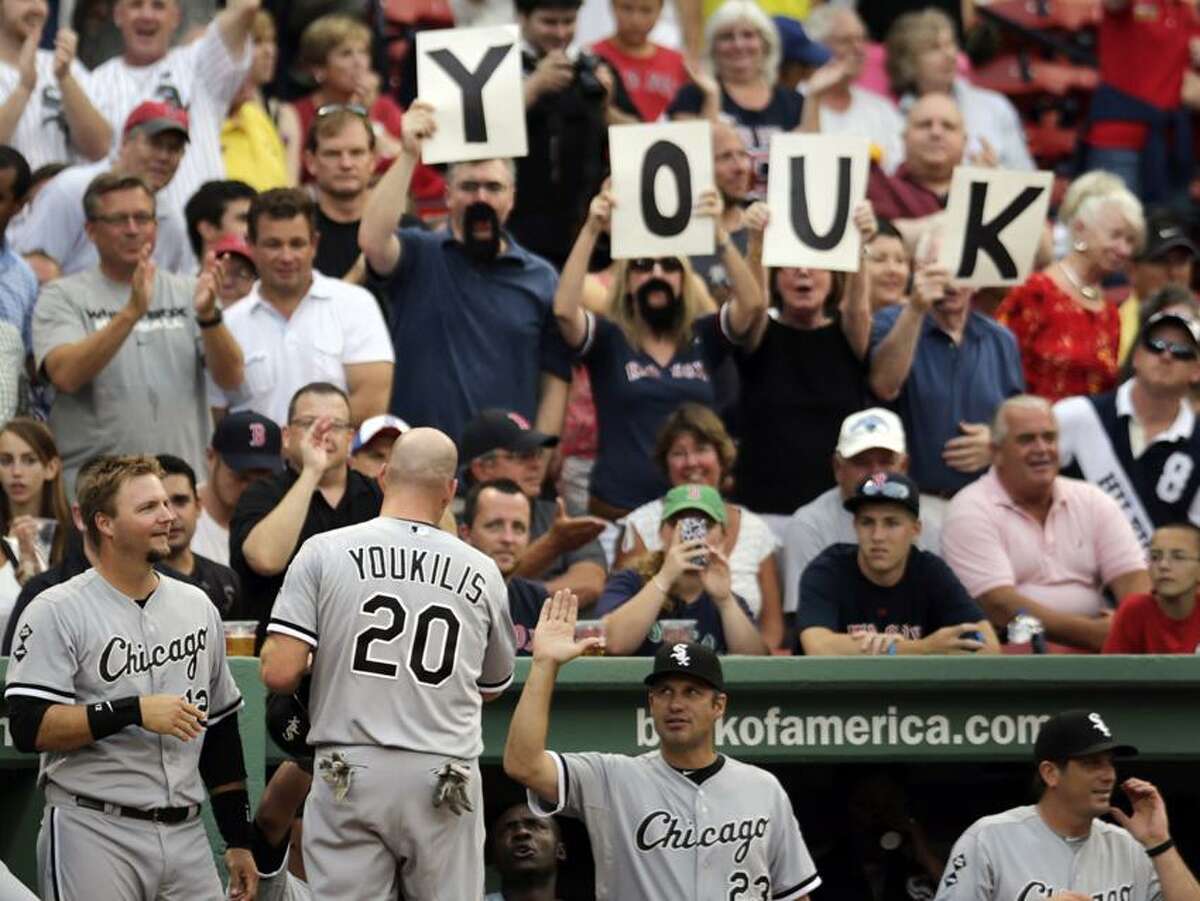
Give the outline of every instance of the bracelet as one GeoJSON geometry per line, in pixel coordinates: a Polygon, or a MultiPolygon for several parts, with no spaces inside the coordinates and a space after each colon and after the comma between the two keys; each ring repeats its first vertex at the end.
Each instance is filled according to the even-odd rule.
{"type": "Polygon", "coordinates": [[[196,316],[196,322],[199,328],[204,329],[212,328],[221,324],[223,320],[223,315],[221,309],[217,308],[213,318],[203,320],[196,316]]]}
{"type": "Polygon", "coordinates": [[[102,701],[87,705],[87,721],[94,741],[98,741],[120,731],[130,725],[140,726],[142,722],[139,697],[132,696],[110,701],[102,701]]]}
{"type": "Polygon", "coordinates": [[[660,584],[656,576],[649,580],[664,596],[669,594],[669,586],[665,588],[660,584]]]}
{"type": "Polygon", "coordinates": [[[1165,853],[1175,847],[1175,843],[1173,839],[1169,838],[1160,844],[1146,850],[1147,855],[1152,858],[1159,856],[1165,853]]]}

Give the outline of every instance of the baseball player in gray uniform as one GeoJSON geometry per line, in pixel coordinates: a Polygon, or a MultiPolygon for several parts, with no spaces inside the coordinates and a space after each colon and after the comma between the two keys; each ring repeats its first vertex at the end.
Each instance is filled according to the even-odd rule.
{"type": "Polygon", "coordinates": [[[528,788],[531,809],[546,815],[562,812],[585,821],[596,864],[596,901],[686,899],[693,901],[802,900],[821,883],[785,792],[772,774],[715,752],[714,729],[726,706],[722,668],[714,652],[699,643],[664,645],[658,652],[647,680],[649,705],[661,749],[636,757],[612,754],[561,754],[545,750],[551,697],[558,669],[597,643],[597,639],[574,640],[578,600],[564,589],[544,605],[534,636],[532,666],[511,723],[503,758],[505,772],[528,788]]]}
{"type": "Polygon", "coordinates": [[[1078,710],[1064,712],[1044,723],[1034,745],[1041,795],[1037,803],[980,819],[967,829],[953,849],[934,901],[1200,901],[1200,887],[1170,839],[1166,805],[1155,787],[1142,779],[1128,778],[1120,785],[1132,805],[1132,816],[1109,804],[1117,782],[1114,757],[1136,755],[1136,748],[1118,743],[1100,713],[1078,710]],[[1098,819],[1110,814],[1118,826],[1098,819]]]}
{"type": "Polygon", "coordinates": [[[81,515],[97,557],[94,568],[43,592],[21,615],[6,688],[13,737],[19,750],[42,752],[39,781],[45,792],[46,808],[37,845],[41,896],[58,901],[145,901],[170,898],[217,899],[224,897],[200,814],[207,787],[217,822],[228,845],[225,857],[233,878],[231,898],[253,899],[257,878],[249,847],[249,809],[237,713],[243,702],[225,660],[223,630],[217,611],[200,588],[156,573],[151,564],[168,556],[167,536],[174,518],[161,479],[161,467],[150,457],[111,457],[90,468],[78,490],[81,515]]]}
{"type": "Polygon", "coordinates": [[[436,429],[417,428],[397,440],[384,473],[384,501],[378,519],[311,537],[292,561],[273,610],[262,655],[263,681],[276,693],[294,692],[312,657],[309,742],[315,749],[313,786],[304,810],[303,851],[311,893],[324,901],[370,897],[395,898],[399,880],[409,901],[463,901],[482,897],[484,832],[477,758],[482,749],[481,702],[496,696],[511,682],[516,652],[504,581],[492,560],[436,526],[456,490],[457,455],[452,441],[436,429]]]}

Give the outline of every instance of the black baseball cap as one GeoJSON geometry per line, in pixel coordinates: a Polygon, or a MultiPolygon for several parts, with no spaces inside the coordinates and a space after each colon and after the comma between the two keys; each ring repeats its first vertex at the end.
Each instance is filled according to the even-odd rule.
{"type": "Polygon", "coordinates": [[[1148,339],[1154,328],[1164,324],[1171,324],[1180,328],[1188,335],[1195,346],[1200,348],[1200,324],[1196,320],[1184,315],[1164,311],[1160,311],[1149,317],[1142,327],[1141,336],[1142,340],[1148,339]]]}
{"type": "Polygon", "coordinates": [[[518,412],[492,408],[481,412],[464,427],[460,443],[460,455],[464,465],[487,453],[496,450],[522,451],[553,447],[559,442],[556,436],[548,435],[534,429],[527,419],[518,412]]]}
{"type": "Polygon", "coordinates": [[[284,462],[281,455],[282,445],[281,429],[274,421],[253,411],[240,411],[225,415],[216,426],[212,440],[212,447],[229,467],[238,472],[260,469],[278,472],[283,470],[284,462]]]}
{"type": "Polygon", "coordinates": [[[1160,210],[1147,217],[1145,242],[1142,250],[1137,259],[1141,261],[1154,261],[1164,256],[1170,251],[1177,248],[1186,249],[1194,259],[1200,255],[1200,251],[1190,238],[1184,222],[1170,211],[1160,210]]]}
{"type": "Polygon", "coordinates": [[[876,472],[858,485],[854,494],[843,502],[843,508],[852,513],[856,512],[861,506],[871,503],[893,503],[906,509],[915,517],[919,517],[919,490],[915,482],[902,473],[892,472],[876,472]]]}
{"type": "Polygon", "coordinates": [[[721,692],[725,691],[722,668],[717,655],[713,650],[698,642],[681,642],[670,644],[663,644],[656,653],[652,672],[644,678],[644,684],[651,686],[665,676],[684,675],[693,677],[702,681],[721,692]]]}
{"type": "Polygon", "coordinates": [[[1118,743],[1104,720],[1098,712],[1083,710],[1069,710],[1058,714],[1042,724],[1034,747],[1035,761],[1071,759],[1110,750],[1116,756],[1128,757],[1138,755],[1136,747],[1118,743]]]}

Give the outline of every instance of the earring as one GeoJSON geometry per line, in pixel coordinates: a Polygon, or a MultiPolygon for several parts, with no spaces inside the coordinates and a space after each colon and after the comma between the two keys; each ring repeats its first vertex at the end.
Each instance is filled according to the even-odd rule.
{"type": "Polygon", "coordinates": [[[1073,243],[1072,247],[1075,252],[1082,253],[1087,251],[1088,247],[1086,242],[1080,239],[1076,239],[1073,243]]]}

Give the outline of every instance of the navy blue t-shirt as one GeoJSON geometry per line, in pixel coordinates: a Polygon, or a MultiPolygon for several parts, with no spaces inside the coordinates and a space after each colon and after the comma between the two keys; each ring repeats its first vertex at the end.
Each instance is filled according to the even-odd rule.
{"type": "MultiPolygon", "coordinates": [[[[697,621],[695,640],[721,655],[728,651],[719,609],[706,592],[702,592],[697,599],[687,604],[680,604],[672,611],[661,612],[658,619],[693,619],[697,621]]],[[[592,614],[597,618],[612,612],[640,592],[644,584],[641,576],[634,570],[622,570],[610,576],[592,614]]],[[[661,625],[656,621],[651,627],[645,640],[630,656],[653,656],[662,644],[661,625]]],[[[752,617],[743,599],[735,595],[736,600],[748,617],[752,617]]]]}
{"type": "Polygon", "coordinates": [[[825,627],[837,633],[856,634],[862,632],[897,634],[906,639],[919,639],[945,626],[985,619],[983,612],[945,562],[937,556],[914,547],[910,552],[904,575],[895,586],[883,587],[869,581],[862,573],[857,560],[858,544],[838,543],[827,548],[810,563],[801,576],[801,603],[797,618],[797,635],[808,627],[825,627]]]}
{"type": "Polygon", "coordinates": [[[667,417],[686,401],[713,407],[715,398],[711,376],[727,353],[728,343],[721,338],[717,314],[702,317],[695,322],[693,341],[663,368],[639,348],[632,347],[619,327],[607,319],[589,315],[589,333],[579,353],[589,372],[598,425],[598,451],[591,477],[591,494],[614,507],[631,510],[662,495],[671,487],[653,459],[653,451],[659,430],[667,417]]]}
{"type": "Polygon", "coordinates": [[[550,595],[544,584],[519,577],[513,577],[507,583],[507,589],[510,612],[513,623],[516,649],[518,656],[529,656],[532,652],[533,634],[537,624],[544,601],[550,595]]]}
{"type": "Polygon", "coordinates": [[[388,285],[390,297],[390,331],[396,357],[390,411],[413,426],[436,426],[457,441],[466,422],[485,407],[513,409],[531,421],[536,417],[541,372],[549,372],[569,382],[571,357],[554,320],[552,302],[558,278],[550,264],[519,246],[506,234],[509,248],[494,261],[479,264],[470,259],[448,230],[431,232],[407,227],[398,232],[404,250],[388,285]]]}

